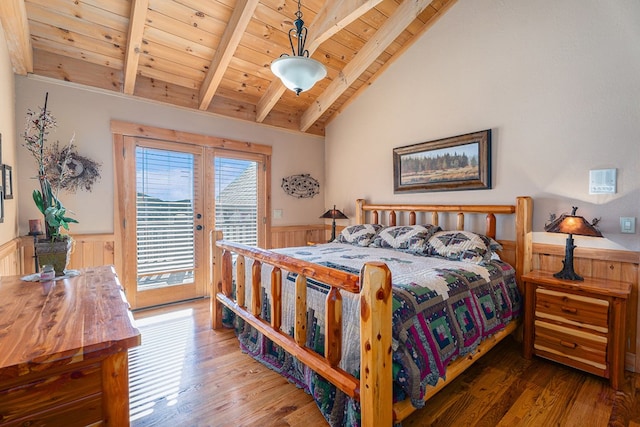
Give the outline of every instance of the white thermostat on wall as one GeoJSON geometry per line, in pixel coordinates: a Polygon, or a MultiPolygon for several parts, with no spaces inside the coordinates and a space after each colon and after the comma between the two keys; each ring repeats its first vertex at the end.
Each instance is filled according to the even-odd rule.
{"type": "Polygon", "coordinates": [[[617,170],[615,169],[604,169],[590,170],[589,177],[589,194],[611,194],[616,193],[617,170]]]}

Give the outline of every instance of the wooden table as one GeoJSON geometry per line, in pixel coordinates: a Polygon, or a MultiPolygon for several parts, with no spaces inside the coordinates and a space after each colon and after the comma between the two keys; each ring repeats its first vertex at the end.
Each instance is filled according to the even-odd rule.
{"type": "Polygon", "coordinates": [[[80,276],[49,282],[24,282],[18,277],[0,277],[0,425],[46,425],[83,426],[96,423],[105,425],[126,426],[129,422],[128,349],[140,344],[140,333],[135,326],[129,307],[113,267],[105,266],[81,271],[80,276]]]}

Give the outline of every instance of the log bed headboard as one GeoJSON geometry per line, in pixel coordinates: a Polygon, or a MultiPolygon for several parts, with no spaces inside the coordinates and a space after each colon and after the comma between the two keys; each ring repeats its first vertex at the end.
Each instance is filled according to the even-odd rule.
{"type": "Polygon", "coordinates": [[[492,238],[497,238],[496,231],[496,215],[516,215],[515,232],[515,253],[513,259],[507,259],[515,268],[518,285],[521,286],[520,276],[532,270],[532,216],[533,202],[531,197],[522,196],[516,198],[516,205],[440,205],[386,204],[369,204],[363,199],[356,199],[356,224],[371,223],[375,224],[382,223],[382,215],[388,215],[387,225],[393,226],[397,224],[399,215],[404,212],[408,214],[408,225],[415,225],[419,214],[431,214],[429,224],[439,225],[441,215],[447,213],[456,215],[456,230],[465,230],[465,215],[485,214],[485,227],[484,234],[492,238]]]}

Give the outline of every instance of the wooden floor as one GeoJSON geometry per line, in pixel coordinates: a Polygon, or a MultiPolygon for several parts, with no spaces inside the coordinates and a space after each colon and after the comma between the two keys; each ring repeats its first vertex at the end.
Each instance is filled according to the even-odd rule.
{"type": "MultiPolygon", "coordinates": [[[[214,331],[210,329],[208,301],[200,301],[134,313],[144,344],[130,352],[131,416],[132,426],[327,426],[310,396],[241,352],[232,330],[214,331]]],[[[507,338],[483,358],[404,422],[403,427],[426,426],[621,426],[640,427],[640,375],[627,372],[624,390],[614,392],[605,380],[537,358],[528,362],[521,357],[521,346],[511,338],[507,338]]]]}

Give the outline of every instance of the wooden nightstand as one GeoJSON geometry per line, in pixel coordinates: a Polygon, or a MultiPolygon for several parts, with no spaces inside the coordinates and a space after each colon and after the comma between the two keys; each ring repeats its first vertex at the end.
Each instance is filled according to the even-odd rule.
{"type": "Polygon", "coordinates": [[[525,289],[524,357],[528,359],[535,355],[556,361],[609,379],[612,387],[617,390],[623,380],[625,353],[624,347],[627,298],[631,291],[631,284],[619,281],[587,278],[583,281],[571,281],[556,279],[551,272],[533,271],[522,276],[525,289]]]}

